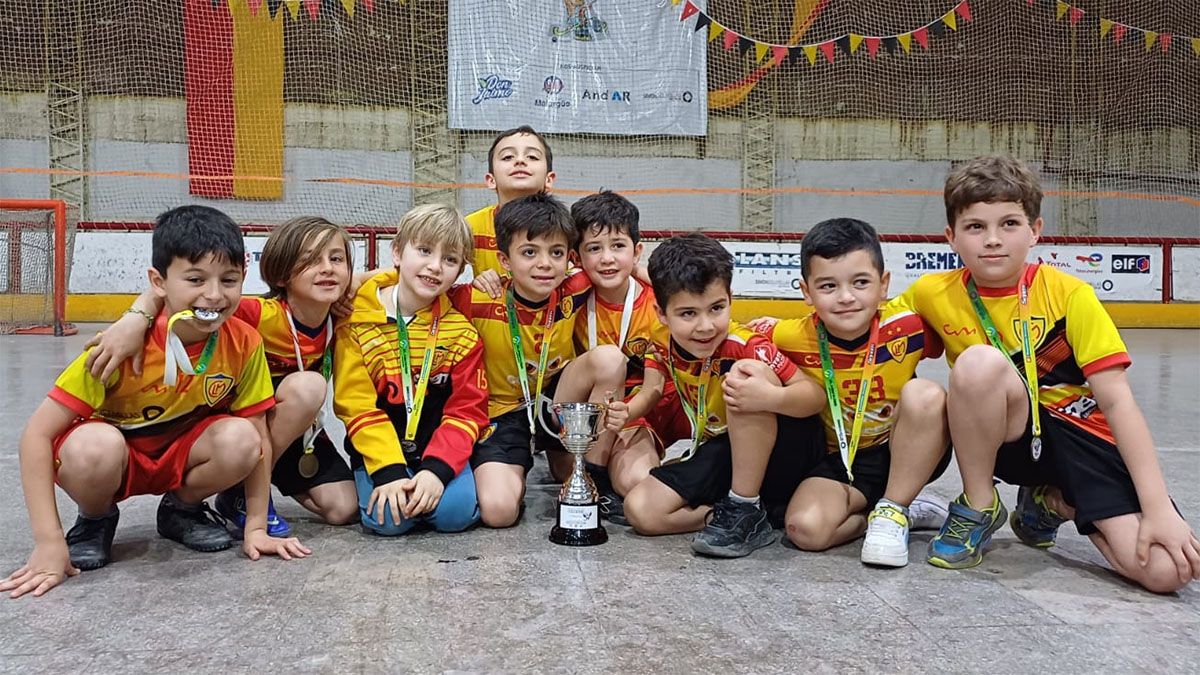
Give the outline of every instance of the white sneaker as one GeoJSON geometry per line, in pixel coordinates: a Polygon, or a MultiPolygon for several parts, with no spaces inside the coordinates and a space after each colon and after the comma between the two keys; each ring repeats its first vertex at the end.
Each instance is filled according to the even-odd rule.
{"type": "Polygon", "coordinates": [[[909,519],[902,506],[886,500],[881,500],[868,517],[868,524],[860,556],[861,563],[889,567],[902,567],[908,564],[909,519]]]}
{"type": "Polygon", "coordinates": [[[944,500],[921,493],[913,501],[909,508],[909,521],[911,530],[915,531],[924,530],[939,530],[949,516],[948,506],[944,500]]]}

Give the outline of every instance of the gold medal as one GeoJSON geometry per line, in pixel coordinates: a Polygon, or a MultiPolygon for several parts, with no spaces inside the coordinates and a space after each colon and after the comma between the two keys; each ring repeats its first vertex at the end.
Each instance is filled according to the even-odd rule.
{"type": "Polygon", "coordinates": [[[298,469],[301,476],[306,479],[311,479],[316,475],[319,469],[319,461],[314,452],[314,449],[311,445],[305,448],[304,452],[298,462],[298,469]]]}

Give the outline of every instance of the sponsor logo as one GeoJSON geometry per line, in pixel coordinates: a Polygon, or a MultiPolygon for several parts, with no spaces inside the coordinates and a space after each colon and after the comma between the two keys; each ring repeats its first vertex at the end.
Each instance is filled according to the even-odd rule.
{"type": "Polygon", "coordinates": [[[556,76],[552,75],[545,78],[543,82],[543,91],[550,95],[555,95],[561,92],[564,87],[564,83],[562,79],[556,76]]]}
{"type": "Polygon", "coordinates": [[[477,79],[478,90],[472,100],[473,104],[478,105],[487,100],[498,99],[506,99],[512,96],[513,92],[513,81],[493,74],[477,79]]]}
{"type": "Polygon", "coordinates": [[[972,327],[964,326],[956,328],[947,323],[942,326],[941,329],[942,333],[949,336],[968,336],[977,334],[977,329],[972,327]]]}
{"type": "Polygon", "coordinates": [[[1098,408],[1097,402],[1090,397],[1079,395],[1079,396],[1061,401],[1057,407],[1058,412],[1083,420],[1088,419],[1098,408]]]}
{"type": "Polygon", "coordinates": [[[221,374],[205,375],[204,386],[204,393],[206,401],[210,406],[215,406],[232,390],[234,382],[233,378],[227,375],[221,374]]]}
{"type": "Polygon", "coordinates": [[[1137,274],[1149,274],[1151,268],[1149,255],[1124,254],[1114,254],[1112,257],[1111,270],[1114,273],[1137,274]]]}
{"type": "Polygon", "coordinates": [[[667,92],[660,91],[643,93],[640,97],[644,100],[666,100],[672,102],[681,102],[687,104],[694,102],[694,95],[692,91],[688,90],[683,91],[667,92]]]}
{"type": "Polygon", "coordinates": [[[565,11],[565,18],[563,22],[550,28],[551,42],[558,42],[560,38],[568,36],[577,41],[584,42],[589,42],[608,35],[608,24],[598,14],[595,6],[600,0],[562,0],[565,11]]]}
{"type": "Polygon", "coordinates": [[[961,258],[954,251],[905,251],[905,270],[927,271],[950,270],[958,269],[963,266],[961,258]]]}
{"type": "Polygon", "coordinates": [[[1100,267],[1100,264],[1103,259],[1102,254],[1094,252],[1088,256],[1076,256],[1076,260],[1086,265],[1087,267],[1095,269],[1100,267]]]}
{"type": "Polygon", "coordinates": [[[887,343],[887,350],[894,360],[898,362],[903,360],[907,352],[907,345],[908,341],[907,337],[902,337],[887,343]]]}
{"type": "Polygon", "coordinates": [[[1058,260],[1059,253],[1055,251],[1051,251],[1048,258],[1039,255],[1036,261],[1040,264],[1061,269],[1071,269],[1070,263],[1065,260],[1058,260]]]}
{"type": "Polygon", "coordinates": [[[569,101],[565,100],[536,98],[534,101],[534,107],[551,108],[557,108],[561,109],[570,108],[573,104],[569,101]]]}
{"type": "Polygon", "coordinates": [[[739,252],[734,254],[736,267],[747,267],[765,269],[799,269],[801,265],[801,254],[773,253],[761,253],[739,252]]]}
{"type": "Polygon", "coordinates": [[[585,89],[582,96],[582,100],[587,101],[607,101],[615,103],[623,103],[630,104],[631,94],[628,90],[589,90],[585,89]]]}

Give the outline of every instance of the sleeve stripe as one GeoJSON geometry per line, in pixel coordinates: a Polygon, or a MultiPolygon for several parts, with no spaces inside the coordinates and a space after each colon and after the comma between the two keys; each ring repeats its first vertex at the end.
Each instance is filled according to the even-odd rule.
{"type": "Polygon", "coordinates": [[[479,432],[477,425],[470,422],[448,417],[445,417],[442,422],[460,429],[470,436],[473,441],[478,440],[479,432]]]}
{"type": "Polygon", "coordinates": [[[259,403],[235,410],[231,410],[232,414],[239,417],[251,417],[269,410],[275,406],[275,400],[273,396],[265,399],[259,403]]]}
{"type": "Polygon", "coordinates": [[[353,436],[359,433],[365,427],[381,423],[390,423],[389,419],[386,413],[376,409],[367,412],[351,420],[347,427],[347,435],[353,436]]]}
{"type": "Polygon", "coordinates": [[[1131,364],[1131,360],[1126,352],[1119,352],[1102,358],[1080,367],[1085,376],[1089,377],[1093,374],[1114,367],[1126,367],[1131,364]]]}
{"type": "Polygon", "coordinates": [[[61,404],[82,417],[89,417],[95,411],[92,406],[61,388],[56,385],[48,394],[49,398],[61,404]]]}

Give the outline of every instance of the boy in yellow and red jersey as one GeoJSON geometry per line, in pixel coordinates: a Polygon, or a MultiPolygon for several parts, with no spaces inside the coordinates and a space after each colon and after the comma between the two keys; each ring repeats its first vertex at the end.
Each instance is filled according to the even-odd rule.
{"type": "Polygon", "coordinates": [[[244,248],[239,227],[223,213],[207,207],[191,206],[174,209],[159,216],[152,238],[151,286],[165,302],[145,343],[141,376],[134,373],[132,363],[125,363],[105,382],[88,373],[85,351],[68,366],[30,419],[21,440],[21,469],[35,545],[27,565],[0,582],[0,591],[40,595],[82,569],[95,569],[108,564],[119,512],[115,504],[137,494],[164,494],[157,511],[158,534],[199,552],[227,550],[234,543],[223,522],[208,509],[205,498],[245,480],[248,516],[243,548],[252,560],[264,553],[302,557],[308,552],[297,540],[270,538],[265,530],[270,471],[263,460],[264,416],[274,403],[260,336],[241,321],[228,321],[239,301],[244,270],[244,248]],[[56,482],[80,508],[76,523],[64,537],[53,493],[56,482]]]}
{"type": "Polygon", "coordinates": [[[470,232],[455,208],[442,205],[422,205],[410,210],[402,219],[393,243],[394,269],[379,272],[358,289],[352,314],[338,325],[334,408],[347,427],[346,449],[352,459],[362,525],[365,531],[386,536],[404,534],[420,521],[443,533],[465,530],[480,519],[474,478],[468,459],[487,422],[488,391],[483,362],[483,344],[471,323],[451,306],[445,294],[459,274],[471,252],[470,232]]]}
{"type": "MultiPolygon", "coordinates": [[[[456,286],[449,294],[456,308],[472,321],[484,343],[489,396],[488,413],[492,425],[475,447],[472,457],[482,522],[491,527],[505,527],[515,524],[520,514],[527,472],[532,468],[535,448],[546,449],[552,472],[560,474],[569,458],[549,431],[557,426],[543,405],[549,400],[603,402],[606,392],[620,390],[624,379],[625,358],[614,345],[603,345],[577,359],[573,339],[575,319],[591,291],[591,283],[585,273],[566,277],[569,255],[578,236],[566,207],[549,195],[539,194],[513,200],[497,213],[496,230],[501,262],[512,276],[502,280],[500,298],[471,286],[456,286]]],[[[625,422],[619,411],[609,415],[610,427],[625,422]]]]}
{"type": "Polygon", "coordinates": [[[778,540],[765,508],[779,511],[787,502],[805,474],[796,459],[824,452],[824,438],[819,417],[824,393],[767,339],[729,320],[734,258],[719,242],[695,233],[673,238],[658,246],[649,260],[649,273],[657,300],[659,320],[669,329],[669,335],[655,341],[653,352],[647,352],[646,365],[674,383],[680,404],[676,414],[688,420],[692,427],[692,445],[682,457],[656,468],[625,497],[625,515],[639,534],[670,534],[704,529],[691,542],[696,553],[737,558],[778,540]],[[746,452],[758,452],[765,462],[756,480],[736,481],[731,457],[746,452]],[[772,387],[765,395],[758,384],[772,387]]]}
{"type": "Polygon", "coordinates": [[[887,295],[889,275],[884,269],[881,246],[874,228],[862,221],[840,217],[818,223],[805,234],[801,248],[802,289],[805,301],[816,309],[811,316],[780,321],[760,330],[813,380],[825,386],[828,404],[821,411],[828,451],[816,460],[790,501],[786,517],[787,536],[801,550],[826,550],[866,534],[860,557],[864,563],[894,567],[907,565],[910,527],[937,528],[945,518],[946,508],[930,500],[914,501],[922,487],[943,473],[950,460],[945,412],[945,390],[933,381],[914,378],[919,361],[941,355],[941,341],[918,316],[897,300],[881,305],[887,295]]]}
{"type": "Polygon", "coordinates": [[[947,238],[966,268],[925,275],[902,295],[907,304],[941,332],[951,367],[948,402],[949,427],[965,490],[953,503],[940,533],[930,543],[927,560],[938,567],[961,568],[977,565],[992,534],[1005,523],[1006,510],[993,484],[993,477],[1021,486],[1011,525],[1021,542],[1038,547],[1053,546],[1059,525],[1071,518],[1118,573],[1154,592],[1173,592],[1200,576],[1200,543],[1169,497],[1148,426],[1132,394],[1124,369],[1131,363],[1120,334],[1088,284],[1051,267],[1025,263],[1043,228],[1040,212],[1042,192],[1035,175],[1012,156],[979,157],[955,168],[947,177],[944,193],[947,238]]]}

